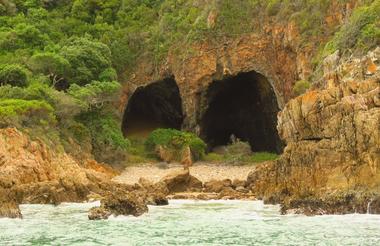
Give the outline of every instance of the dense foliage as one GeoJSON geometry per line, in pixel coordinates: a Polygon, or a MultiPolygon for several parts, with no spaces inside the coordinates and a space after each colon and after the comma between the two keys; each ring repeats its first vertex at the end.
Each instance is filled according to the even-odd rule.
{"type": "MultiPolygon", "coordinates": [[[[322,57],[337,50],[367,50],[378,44],[380,39],[379,18],[380,0],[367,0],[359,1],[360,6],[340,29],[333,30],[325,25],[328,9],[332,1],[324,0],[301,0],[297,1],[263,0],[225,0],[221,1],[175,0],[0,0],[0,127],[21,126],[35,133],[42,132],[50,135],[54,145],[63,145],[67,152],[76,144],[83,147],[90,138],[92,145],[90,149],[95,153],[109,148],[123,152],[131,145],[123,137],[118,125],[119,119],[112,105],[120,89],[119,81],[124,81],[140,57],[152,62],[155,69],[164,62],[169,51],[185,57],[192,54],[191,44],[206,40],[213,42],[249,32],[261,32],[261,20],[268,17],[284,21],[294,21],[298,25],[306,44],[317,36],[327,37],[320,45],[319,55],[316,59],[316,64],[320,63],[322,57]]],[[[165,136],[190,144],[194,151],[202,152],[203,144],[191,136],[171,131],[161,132],[159,137],[153,134],[150,141],[162,141],[167,144],[165,136]]],[[[343,6],[349,0],[341,0],[337,2],[343,6]]],[[[300,89],[304,90],[305,84],[300,84],[300,89]]],[[[102,161],[108,159],[99,157],[102,161]]]]}

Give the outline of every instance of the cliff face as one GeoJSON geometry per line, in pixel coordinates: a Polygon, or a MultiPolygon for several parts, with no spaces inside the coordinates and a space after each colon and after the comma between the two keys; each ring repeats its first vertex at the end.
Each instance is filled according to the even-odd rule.
{"type": "Polygon", "coordinates": [[[0,129],[0,217],[4,216],[9,217],[20,217],[21,213],[19,212],[17,204],[22,203],[43,203],[56,204],[62,202],[70,202],[86,200],[89,193],[99,191],[99,185],[103,182],[109,181],[115,174],[111,169],[106,167],[91,160],[85,161],[84,164],[80,164],[67,154],[58,152],[50,149],[41,141],[32,141],[28,136],[14,128],[0,129]]]}
{"type": "MultiPolygon", "coordinates": [[[[184,116],[182,128],[195,131],[201,131],[201,122],[207,108],[207,90],[214,81],[219,81],[241,73],[254,71],[264,76],[272,87],[279,109],[283,108],[286,102],[292,98],[292,88],[295,82],[300,79],[306,79],[313,73],[311,61],[316,52],[316,47],[322,42],[326,41],[326,37],[322,34],[311,37],[305,40],[294,21],[288,21],[274,20],[271,16],[263,15],[252,21],[257,30],[253,32],[234,36],[206,40],[195,44],[190,47],[183,47],[183,49],[170,52],[164,64],[156,67],[153,62],[141,57],[129,79],[124,85],[123,93],[119,105],[120,111],[124,110],[129,99],[137,88],[171,77],[174,77],[179,89],[182,100],[182,107],[184,116]]],[[[329,29],[333,30],[349,16],[358,1],[351,1],[343,5],[337,1],[332,1],[327,11],[325,22],[329,29]]],[[[208,22],[214,22],[218,20],[217,13],[211,11],[208,22]]]]}
{"type": "Polygon", "coordinates": [[[346,61],[341,60],[338,52],[325,60],[324,75],[324,82],[321,89],[311,91],[297,98],[290,100],[279,115],[278,122],[278,130],[281,138],[285,140],[287,145],[283,154],[279,160],[271,164],[259,167],[251,173],[248,180],[254,190],[261,196],[272,202],[282,202],[286,209],[297,208],[305,209],[310,213],[323,213],[366,212],[368,204],[373,200],[377,201],[372,212],[379,212],[380,168],[380,47],[363,58],[352,58],[346,61]],[[322,201],[330,206],[321,206],[322,201]]]}

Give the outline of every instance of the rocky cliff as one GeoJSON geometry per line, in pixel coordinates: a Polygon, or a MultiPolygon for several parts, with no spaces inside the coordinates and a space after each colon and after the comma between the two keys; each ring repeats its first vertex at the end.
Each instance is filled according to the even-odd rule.
{"type": "Polygon", "coordinates": [[[284,206],[284,212],[293,208],[298,208],[307,213],[329,213],[366,212],[373,206],[371,212],[379,213],[380,193],[380,47],[364,57],[345,60],[341,59],[338,52],[326,59],[324,65],[324,79],[319,89],[312,90],[301,96],[289,101],[278,117],[278,132],[287,145],[281,158],[277,161],[271,164],[259,167],[249,175],[248,181],[251,185],[252,189],[269,202],[281,202],[284,206]]]}
{"type": "Polygon", "coordinates": [[[0,216],[15,217],[22,216],[17,207],[19,203],[37,203],[58,204],[62,202],[71,202],[87,200],[87,196],[92,192],[100,192],[102,183],[107,183],[116,173],[111,169],[92,160],[86,160],[82,163],[80,163],[65,153],[60,153],[47,147],[42,141],[37,140],[33,141],[29,136],[14,128],[0,129],[0,216]]]}
{"type": "MultiPolygon", "coordinates": [[[[292,89],[294,84],[297,80],[310,78],[313,72],[312,58],[317,54],[319,45],[326,42],[333,31],[349,17],[355,7],[360,6],[361,1],[352,0],[344,3],[337,1],[331,1],[325,11],[323,22],[330,35],[315,35],[308,37],[302,34],[299,26],[294,19],[289,21],[278,19],[263,12],[252,20],[253,31],[249,31],[235,35],[226,34],[221,37],[207,38],[188,47],[184,46],[178,50],[172,49],[163,63],[157,66],[154,62],[143,56],[138,59],[137,65],[124,84],[123,93],[120,99],[119,107],[121,112],[126,109],[128,101],[137,89],[173,76],[178,87],[182,101],[183,117],[182,129],[202,132],[202,126],[201,122],[209,105],[207,90],[213,82],[222,80],[243,73],[255,71],[263,76],[271,86],[275,96],[275,100],[281,110],[293,96],[292,89]]],[[[208,20],[211,27],[218,21],[218,12],[210,11],[208,20]]]]}

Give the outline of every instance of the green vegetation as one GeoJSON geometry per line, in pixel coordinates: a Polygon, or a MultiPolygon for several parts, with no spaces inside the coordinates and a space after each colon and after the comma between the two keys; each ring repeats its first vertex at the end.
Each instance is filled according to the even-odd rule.
{"type": "Polygon", "coordinates": [[[36,123],[41,125],[50,124],[54,124],[55,118],[53,114],[52,115],[53,109],[49,104],[44,101],[34,100],[10,99],[0,100],[0,126],[16,125],[19,126],[28,126],[28,124],[36,123]]]}
{"type": "Polygon", "coordinates": [[[274,153],[264,152],[252,152],[250,144],[246,142],[238,140],[226,146],[221,146],[213,150],[216,152],[211,152],[204,156],[203,160],[207,162],[222,163],[228,163],[232,165],[246,165],[258,163],[268,161],[274,160],[278,158],[278,155],[274,153]]]}
{"type": "Polygon", "coordinates": [[[182,151],[186,146],[190,147],[191,152],[194,159],[197,160],[201,159],[204,156],[207,145],[198,137],[192,133],[180,131],[173,129],[157,129],[150,134],[146,140],[145,145],[148,151],[155,151],[157,146],[162,146],[174,150],[178,151],[182,151]]]}
{"type": "Polygon", "coordinates": [[[293,94],[296,96],[298,96],[304,93],[309,89],[311,85],[310,82],[304,80],[300,80],[298,81],[297,81],[293,87],[293,94]]]}
{"type": "Polygon", "coordinates": [[[278,155],[274,153],[264,152],[258,152],[247,155],[237,155],[227,153],[223,154],[219,154],[211,152],[204,156],[203,160],[207,162],[220,163],[228,163],[232,165],[246,165],[259,163],[267,161],[271,161],[275,160],[279,157],[278,155]]]}
{"type": "Polygon", "coordinates": [[[365,52],[375,47],[380,43],[380,1],[376,0],[371,4],[367,6],[363,6],[355,9],[353,13],[349,19],[334,36],[331,41],[327,43],[323,50],[323,56],[330,54],[337,50],[344,51],[350,49],[353,51],[365,52]]]}
{"type": "Polygon", "coordinates": [[[26,69],[21,66],[17,64],[8,64],[10,65],[5,65],[2,67],[0,67],[0,85],[9,85],[23,87],[27,85],[27,73],[26,69]]]}

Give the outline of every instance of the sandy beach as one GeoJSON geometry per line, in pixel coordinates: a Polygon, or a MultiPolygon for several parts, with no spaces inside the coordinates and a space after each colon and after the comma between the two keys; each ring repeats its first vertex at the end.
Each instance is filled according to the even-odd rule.
{"type": "MultiPolygon", "coordinates": [[[[228,179],[235,180],[233,179],[245,180],[251,170],[255,167],[250,165],[244,166],[235,166],[219,164],[207,163],[199,162],[201,163],[195,163],[190,169],[190,174],[194,176],[203,182],[209,181],[213,179],[217,180],[228,179]]],[[[140,178],[142,177],[149,180],[153,182],[157,182],[162,178],[172,172],[178,170],[183,169],[182,164],[166,164],[168,165],[160,164],[143,164],[145,165],[131,166],[127,167],[120,175],[114,178],[114,181],[122,183],[131,184],[137,183],[140,178]]]]}

